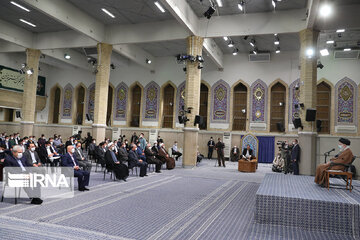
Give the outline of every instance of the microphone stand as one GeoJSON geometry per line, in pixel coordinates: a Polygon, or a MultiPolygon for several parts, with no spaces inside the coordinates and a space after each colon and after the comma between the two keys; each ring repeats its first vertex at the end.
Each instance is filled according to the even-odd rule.
{"type": "Polygon", "coordinates": [[[324,153],[325,159],[325,163],[327,163],[327,157],[328,157],[330,153],[328,152],[326,153],[324,153]]]}

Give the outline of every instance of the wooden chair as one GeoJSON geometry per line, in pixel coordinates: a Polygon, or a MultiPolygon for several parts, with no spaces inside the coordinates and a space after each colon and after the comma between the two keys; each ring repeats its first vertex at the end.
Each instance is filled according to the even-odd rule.
{"type": "Polygon", "coordinates": [[[330,169],[326,170],[327,178],[327,186],[329,191],[330,180],[329,182],[330,176],[330,175],[337,176],[344,176],[343,178],[346,182],[346,188],[347,190],[349,186],[349,190],[351,193],[352,187],[352,180],[353,174],[349,169],[356,158],[356,156],[353,156],[353,158],[350,164],[337,163],[331,162],[330,167],[335,166],[343,166],[344,168],[344,170],[336,170],[330,169]],[[345,179],[346,177],[346,181],[345,179]]]}
{"type": "Polygon", "coordinates": [[[242,159],[238,160],[238,171],[245,172],[255,172],[257,168],[258,164],[257,157],[258,155],[258,151],[259,141],[256,136],[255,136],[252,134],[245,134],[241,140],[241,151],[242,153],[243,149],[247,147],[247,145],[250,145],[250,147],[253,151],[253,156],[254,154],[255,158],[249,161],[245,160],[242,159]]]}

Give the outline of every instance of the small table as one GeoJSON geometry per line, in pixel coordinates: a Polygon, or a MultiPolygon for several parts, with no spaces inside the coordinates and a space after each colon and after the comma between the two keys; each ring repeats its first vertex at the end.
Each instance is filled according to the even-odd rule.
{"type": "Polygon", "coordinates": [[[349,189],[351,193],[352,187],[352,176],[353,176],[352,172],[345,172],[341,170],[334,170],[328,169],[330,170],[326,170],[327,176],[327,186],[329,191],[329,180],[330,174],[333,175],[342,175],[347,177],[346,184],[347,182],[346,187],[347,190],[349,185],[349,189]],[[350,178],[350,183],[349,181],[350,178]]]}

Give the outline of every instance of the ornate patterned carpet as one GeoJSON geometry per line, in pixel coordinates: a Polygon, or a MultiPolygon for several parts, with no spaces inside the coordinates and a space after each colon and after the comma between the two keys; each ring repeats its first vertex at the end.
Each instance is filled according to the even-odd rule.
{"type": "MultiPolygon", "coordinates": [[[[28,199],[21,199],[19,205],[14,205],[12,199],[6,199],[5,203],[0,203],[0,227],[1,239],[137,239],[212,239],[216,240],[225,239],[355,239],[350,236],[338,235],[330,232],[310,230],[279,225],[261,224],[255,222],[255,213],[256,193],[266,173],[271,172],[271,165],[260,164],[257,172],[250,174],[237,172],[237,167],[235,163],[228,163],[226,168],[214,167],[214,160],[210,161],[205,160],[196,169],[181,169],[181,162],[177,162],[178,167],[172,171],[165,170],[160,174],[150,173],[149,177],[141,178],[134,176],[129,177],[128,182],[117,182],[111,181],[109,175],[104,182],[102,173],[91,173],[91,192],[76,192],[75,197],[71,199],[46,199],[41,206],[30,205],[28,199]]],[[[285,177],[292,177],[278,174],[285,177]]]]}

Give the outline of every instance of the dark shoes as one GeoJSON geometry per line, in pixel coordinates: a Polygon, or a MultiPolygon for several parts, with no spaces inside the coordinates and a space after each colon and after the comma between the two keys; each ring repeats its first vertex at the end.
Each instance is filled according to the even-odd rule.
{"type": "Polygon", "coordinates": [[[161,173],[160,169],[159,171],[156,171],[156,173],[161,173]]]}
{"type": "Polygon", "coordinates": [[[38,205],[42,204],[43,200],[42,200],[39,198],[33,198],[31,202],[31,204],[35,204],[38,205]]]}
{"type": "Polygon", "coordinates": [[[89,191],[89,189],[85,187],[80,189],[78,190],[80,191],[89,191]]]}

